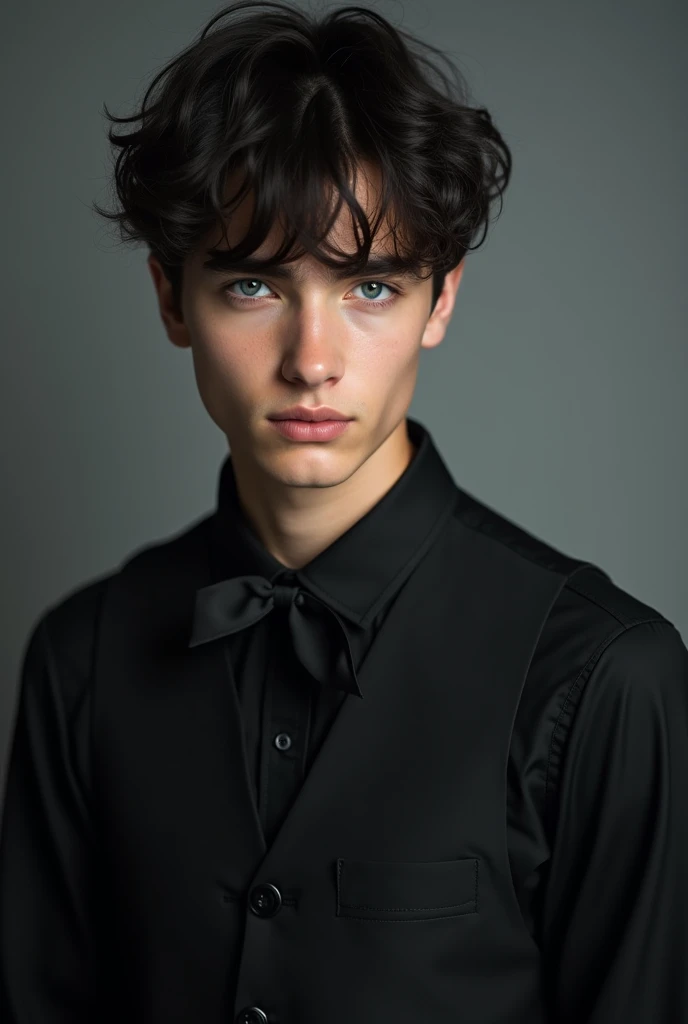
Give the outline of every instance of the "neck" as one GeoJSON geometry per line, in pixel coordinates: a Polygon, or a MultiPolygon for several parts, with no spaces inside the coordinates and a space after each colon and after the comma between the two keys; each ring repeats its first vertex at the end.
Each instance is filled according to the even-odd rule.
{"type": "Polygon", "coordinates": [[[333,543],[378,503],[406,470],[417,450],[409,438],[405,419],[355,471],[339,483],[327,486],[293,486],[258,473],[245,460],[232,454],[232,460],[239,499],[243,512],[255,533],[267,550],[288,569],[300,569],[333,543]]]}

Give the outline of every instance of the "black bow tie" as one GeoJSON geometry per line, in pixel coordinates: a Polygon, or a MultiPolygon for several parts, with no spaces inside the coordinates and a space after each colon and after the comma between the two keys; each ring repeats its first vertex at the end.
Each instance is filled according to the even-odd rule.
{"type": "Polygon", "coordinates": [[[349,639],[344,622],[333,609],[299,585],[273,584],[261,575],[245,575],[224,580],[197,590],[191,637],[189,648],[238,631],[257,622],[275,608],[286,609],[295,653],[299,660],[319,683],[363,697],[357,681],[349,639]]]}

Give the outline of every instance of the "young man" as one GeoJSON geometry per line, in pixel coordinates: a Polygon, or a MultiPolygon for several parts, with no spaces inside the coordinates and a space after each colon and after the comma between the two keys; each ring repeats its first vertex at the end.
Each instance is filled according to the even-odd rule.
{"type": "Polygon", "coordinates": [[[227,26],[203,37],[168,69],[160,100],[142,111],[142,127],[119,139],[120,226],[150,246],[149,265],[165,329],[172,344],[191,351],[201,400],[229,443],[213,512],[171,538],[142,548],[115,570],[65,595],[39,618],[25,654],[0,845],[0,1007],[6,1024],[228,1024],[420,1024],[575,1024],[677,1024],[688,1020],[688,850],[684,788],[688,778],[688,653],[676,628],[657,610],[619,588],[599,566],[556,551],[456,485],[425,426],[408,416],[421,352],[441,343],[452,314],[470,243],[510,170],[510,154],[486,114],[434,90],[396,31],[375,13],[345,8],[315,23],[285,4],[248,4],[227,9],[227,26]]]}

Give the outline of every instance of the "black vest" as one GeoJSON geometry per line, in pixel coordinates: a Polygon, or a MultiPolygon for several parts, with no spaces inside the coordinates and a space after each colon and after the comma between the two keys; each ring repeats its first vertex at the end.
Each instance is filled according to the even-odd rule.
{"type": "Polygon", "coordinates": [[[363,699],[347,696],[280,831],[266,849],[248,775],[239,710],[224,640],[187,648],[196,589],[208,584],[207,518],[168,541],[138,551],[108,582],[99,623],[92,694],[94,796],[103,840],[103,952],[112,1021],[147,1024],[427,1024],[536,1024],[547,1020],[539,951],[524,924],[512,884],[506,833],[507,761],[515,716],[530,662],[548,614],[566,580],[591,564],[560,553],[461,492],[463,513],[448,514],[428,551],[399,592],[358,674],[363,699]]]}

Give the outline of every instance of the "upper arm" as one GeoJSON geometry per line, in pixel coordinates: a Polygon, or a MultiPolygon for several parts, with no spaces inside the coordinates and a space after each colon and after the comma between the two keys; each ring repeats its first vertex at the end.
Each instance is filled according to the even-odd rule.
{"type": "Polygon", "coordinates": [[[570,732],[560,781],[558,820],[543,902],[542,932],[544,971],[552,1017],[558,1024],[606,1024],[610,1021],[668,1023],[688,1020],[688,652],[677,630],[666,620],[651,620],[626,628],[606,645],[585,684],[570,732]]]}
{"type": "MultiPolygon", "coordinates": [[[[87,724],[87,705],[70,701],[51,646],[44,616],[33,629],[27,644],[22,664],[16,715],[10,745],[0,843],[0,1016],[9,1024],[39,1021],[51,1024],[95,1021],[95,945],[93,929],[95,845],[84,784],[75,755],[87,724]]],[[[82,680],[68,680],[73,689],[81,685],[82,680]]]]}

